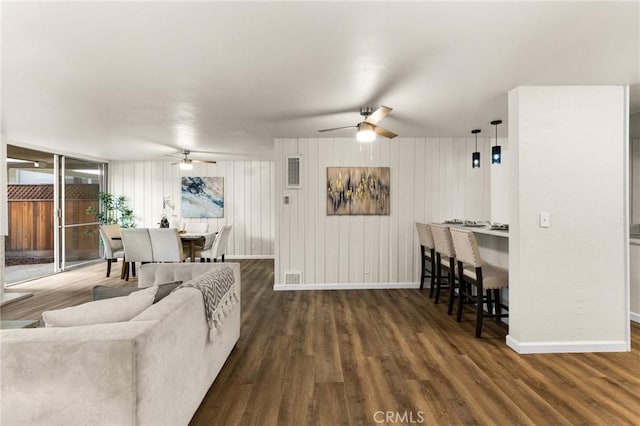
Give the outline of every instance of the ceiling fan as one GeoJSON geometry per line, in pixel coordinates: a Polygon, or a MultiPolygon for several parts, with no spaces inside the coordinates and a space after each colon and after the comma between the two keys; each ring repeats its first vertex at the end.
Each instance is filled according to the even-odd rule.
{"type": "MultiPolygon", "coordinates": [[[[171,164],[174,165],[178,164],[181,170],[192,170],[193,166],[193,163],[201,163],[216,164],[216,161],[204,160],[194,160],[187,157],[193,152],[188,150],[183,150],[181,154],[185,157],[181,161],[171,164]]],[[[176,157],[171,157],[174,158],[176,157]]]]}
{"type": "Polygon", "coordinates": [[[375,140],[377,134],[390,139],[395,138],[397,134],[386,129],[376,125],[377,123],[392,111],[392,108],[381,106],[374,111],[372,107],[367,107],[360,108],[360,115],[366,118],[363,121],[353,126],[346,126],[319,130],[319,132],[324,132],[350,128],[357,128],[356,139],[360,142],[371,142],[375,140]]]}

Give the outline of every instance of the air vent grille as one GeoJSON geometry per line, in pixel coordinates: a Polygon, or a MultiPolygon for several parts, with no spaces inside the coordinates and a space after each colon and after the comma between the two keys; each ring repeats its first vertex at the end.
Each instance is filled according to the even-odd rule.
{"type": "Polygon", "coordinates": [[[289,285],[302,284],[302,273],[298,271],[288,271],[290,272],[285,272],[285,284],[289,285]]]}
{"type": "Polygon", "coordinates": [[[301,156],[298,155],[286,156],[286,188],[291,189],[297,189],[301,188],[301,184],[300,180],[301,174],[301,156]]]}

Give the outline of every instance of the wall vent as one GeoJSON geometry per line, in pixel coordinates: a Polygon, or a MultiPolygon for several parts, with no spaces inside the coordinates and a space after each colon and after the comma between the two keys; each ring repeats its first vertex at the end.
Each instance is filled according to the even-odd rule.
{"type": "Polygon", "coordinates": [[[290,284],[302,284],[302,273],[298,271],[287,271],[289,272],[285,272],[285,284],[289,285],[290,284]]]}
{"type": "Polygon", "coordinates": [[[287,155],[286,158],[286,185],[285,185],[287,189],[297,189],[301,188],[301,155],[287,155]]]}

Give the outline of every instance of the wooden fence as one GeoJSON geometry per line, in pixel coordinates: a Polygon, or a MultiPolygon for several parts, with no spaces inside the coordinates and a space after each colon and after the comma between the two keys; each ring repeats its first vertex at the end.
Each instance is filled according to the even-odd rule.
{"type": "MultiPolygon", "coordinates": [[[[5,249],[8,257],[24,256],[43,257],[52,257],[54,248],[54,223],[53,200],[8,200],[8,217],[9,233],[5,241],[5,249]]],[[[67,228],[65,232],[65,248],[67,260],[77,260],[97,258],[99,254],[99,238],[98,225],[88,225],[76,227],[67,228]]],[[[86,208],[90,206],[97,208],[99,203],[95,200],[68,200],[65,205],[65,220],[67,224],[75,224],[91,221],[95,219],[86,214],[86,208]]]]}
{"type": "MultiPolygon", "coordinates": [[[[53,253],[53,200],[35,200],[33,201],[9,201],[9,234],[5,241],[5,251],[10,252],[29,252],[36,253],[40,252],[44,255],[48,252],[53,253]]],[[[98,225],[89,225],[77,227],[67,228],[65,235],[67,256],[71,255],[81,259],[92,252],[96,258],[99,249],[98,242],[99,238],[98,225]]],[[[95,200],[72,200],[65,202],[66,224],[75,224],[93,220],[84,212],[90,205],[97,209],[99,203],[95,200]]]]}

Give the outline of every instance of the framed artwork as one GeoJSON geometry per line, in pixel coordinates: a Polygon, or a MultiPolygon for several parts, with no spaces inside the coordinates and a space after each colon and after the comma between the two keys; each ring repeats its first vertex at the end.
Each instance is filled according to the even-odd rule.
{"type": "Polygon", "coordinates": [[[224,192],[223,177],[182,177],[181,186],[181,211],[182,217],[189,218],[224,218],[224,192]]]}
{"type": "Polygon", "coordinates": [[[390,167],[327,167],[327,215],[390,215],[390,167]]]}

